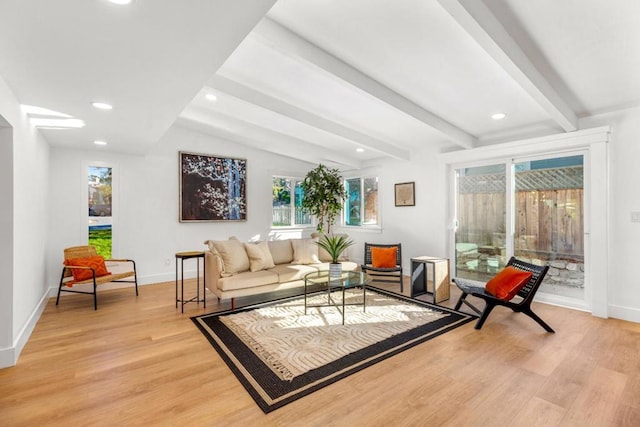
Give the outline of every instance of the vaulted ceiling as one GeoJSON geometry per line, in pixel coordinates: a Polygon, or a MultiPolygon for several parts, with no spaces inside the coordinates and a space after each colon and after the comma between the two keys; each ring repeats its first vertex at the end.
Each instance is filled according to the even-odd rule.
{"type": "MultiPolygon", "coordinates": [[[[139,154],[148,152],[172,125],[182,126],[262,150],[271,151],[313,163],[320,162],[346,169],[362,167],[389,159],[409,159],[417,151],[431,146],[443,151],[460,150],[514,139],[578,130],[579,118],[640,105],[640,3],[636,0],[396,0],[241,0],[134,1],[125,7],[103,0],[11,0],[0,3],[0,74],[22,104],[54,110],[84,122],[82,129],[40,129],[53,146],[107,150],[139,154]],[[93,100],[114,104],[111,111],[98,111],[90,105],[93,100]],[[93,140],[106,140],[109,145],[96,148],[93,140]],[[494,113],[507,114],[501,121],[490,118],[494,113]]],[[[48,115],[32,111],[31,118],[42,118],[48,115]]]]}

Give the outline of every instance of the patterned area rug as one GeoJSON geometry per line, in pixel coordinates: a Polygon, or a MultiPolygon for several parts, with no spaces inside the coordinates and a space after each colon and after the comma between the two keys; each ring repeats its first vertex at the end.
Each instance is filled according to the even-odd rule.
{"type": "MultiPolygon", "coordinates": [[[[252,306],[241,309],[194,317],[194,321],[265,413],[275,409],[386,358],[466,323],[474,318],[463,313],[378,290],[373,291],[368,288],[364,307],[362,289],[348,290],[345,296],[345,304],[344,323],[341,312],[335,307],[308,307],[306,315],[304,298],[299,296],[252,306]]],[[[323,292],[310,295],[307,305],[321,305],[327,302],[327,294],[323,292]]],[[[341,304],[341,292],[331,294],[335,303],[341,304]]]]}

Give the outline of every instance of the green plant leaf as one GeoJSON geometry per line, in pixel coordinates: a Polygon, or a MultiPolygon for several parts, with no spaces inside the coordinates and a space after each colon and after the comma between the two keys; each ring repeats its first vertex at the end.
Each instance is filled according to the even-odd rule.
{"type": "Polygon", "coordinates": [[[342,253],[350,246],[354,245],[353,241],[347,237],[343,235],[323,234],[321,238],[316,242],[317,245],[325,250],[329,254],[332,259],[331,263],[338,263],[339,258],[342,253]]]}
{"type": "Polygon", "coordinates": [[[319,165],[307,173],[301,184],[304,194],[304,198],[302,202],[302,207],[317,218],[318,224],[317,231],[324,232],[326,223],[326,232],[329,233],[331,227],[334,223],[336,217],[342,209],[343,202],[346,197],[346,192],[344,188],[343,180],[338,169],[331,169],[319,163],[319,165]]]}

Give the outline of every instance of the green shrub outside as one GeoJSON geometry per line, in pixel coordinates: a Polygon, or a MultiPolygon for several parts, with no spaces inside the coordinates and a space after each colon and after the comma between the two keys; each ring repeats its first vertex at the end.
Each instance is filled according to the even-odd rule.
{"type": "Polygon", "coordinates": [[[106,259],[111,258],[112,248],[112,230],[110,229],[89,230],[89,244],[95,247],[98,254],[106,259]]]}

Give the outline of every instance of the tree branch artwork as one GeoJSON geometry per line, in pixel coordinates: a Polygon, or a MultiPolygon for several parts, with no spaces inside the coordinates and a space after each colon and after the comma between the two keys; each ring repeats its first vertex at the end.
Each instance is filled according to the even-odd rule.
{"type": "Polygon", "coordinates": [[[246,160],[242,159],[228,158],[211,155],[179,152],[180,176],[180,206],[179,210],[180,222],[219,221],[245,221],[247,212],[246,205],[246,160]]]}

